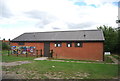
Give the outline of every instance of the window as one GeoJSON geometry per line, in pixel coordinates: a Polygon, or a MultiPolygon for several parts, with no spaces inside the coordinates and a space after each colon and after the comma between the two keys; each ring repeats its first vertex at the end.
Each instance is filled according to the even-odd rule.
{"type": "Polygon", "coordinates": [[[61,44],[58,44],[58,47],[61,47],[61,44]]]}
{"type": "Polygon", "coordinates": [[[61,43],[55,43],[55,45],[53,46],[57,47],[61,47],[62,46],[61,43]]]}
{"type": "Polygon", "coordinates": [[[75,47],[82,47],[82,43],[78,42],[76,42],[75,45],[75,47]]]}
{"type": "Polygon", "coordinates": [[[23,44],[25,43],[22,42],[18,43],[18,45],[25,45],[23,44]]]}
{"type": "Polygon", "coordinates": [[[72,43],[67,43],[67,47],[72,47],[72,43]]]}
{"type": "Polygon", "coordinates": [[[57,47],[57,44],[53,45],[56,47],[57,47]]]}

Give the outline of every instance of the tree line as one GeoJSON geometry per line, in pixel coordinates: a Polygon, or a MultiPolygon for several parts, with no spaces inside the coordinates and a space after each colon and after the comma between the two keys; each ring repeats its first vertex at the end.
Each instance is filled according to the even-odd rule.
{"type": "Polygon", "coordinates": [[[106,26],[104,25],[96,28],[99,30],[102,30],[104,35],[105,40],[104,43],[104,51],[114,53],[112,54],[116,53],[119,54],[120,52],[120,48],[119,50],[120,46],[120,28],[118,27],[119,28],[114,28],[110,26],[106,26]]]}

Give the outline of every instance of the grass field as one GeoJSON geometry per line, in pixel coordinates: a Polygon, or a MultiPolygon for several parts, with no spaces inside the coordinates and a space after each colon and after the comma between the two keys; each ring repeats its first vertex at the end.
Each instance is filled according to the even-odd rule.
{"type": "Polygon", "coordinates": [[[2,51],[2,62],[8,62],[21,61],[29,60],[33,60],[35,57],[28,57],[30,58],[26,57],[22,57],[18,56],[20,57],[10,55],[9,57],[7,51],[2,51]]]}
{"type": "Polygon", "coordinates": [[[3,56],[2,58],[2,62],[10,62],[19,61],[32,60],[36,57],[29,57],[25,58],[27,57],[23,57],[11,56],[3,56]]]}
{"type": "Polygon", "coordinates": [[[91,63],[84,63],[68,62],[60,62],[45,60],[47,61],[35,61],[32,60],[35,58],[33,57],[21,57],[11,56],[7,56],[6,52],[4,50],[3,57],[3,62],[7,62],[18,61],[23,60],[21,61],[27,60],[32,61],[34,61],[32,62],[32,63],[20,65],[19,66],[3,67],[3,71],[7,71],[10,75],[11,74],[14,72],[16,74],[15,76],[19,75],[21,78],[28,79],[113,79],[118,77],[118,65],[114,64],[107,64],[91,63]]]}

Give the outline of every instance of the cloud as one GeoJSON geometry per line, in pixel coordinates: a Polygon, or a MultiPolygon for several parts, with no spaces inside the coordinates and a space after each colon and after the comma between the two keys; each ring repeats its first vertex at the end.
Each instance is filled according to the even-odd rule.
{"type": "Polygon", "coordinates": [[[96,23],[92,22],[86,22],[77,24],[71,23],[69,23],[67,24],[70,29],[86,29],[94,25],[96,23]]]}
{"type": "Polygon", "coordinates": [[[45,25],[50,24],[50,23],[55,21],[58,20],[56,17],[48,13],[43,11],[39,11],[33,10],[34,11],[26,12],[25,11],[26,16],[32,18],[38,19],[39,21],[40,22],[35,25],[38,27],[43,28],[45,25]]]}
{"type": "Polygon", "coordinates": [[[31,25],[27,26],[21,25],[18,27],[12,27],[14,28],[8,27],[10,28],[6,27],[2,27],[4,28],[0,27],[0,37],[1,39],[0,40],[4,38],[6,39],[10,39],[8,38],[12,39],[22,34],[22,33],[29,32],[40,32],[45,31],[45,30],[38,28],[33,27],[32,25],[30,26],[31,25]]]}
{"type": "Polygon", "coordinates": [[[7,36],[10,34],[13,29],[14,31],[18,29],[20,30],[14,33],[17,35],[21,33],[33,31],[50,31],[57,30],[84,29],[96,29],[97,26],[103,25],[107,25],[115,27],[117,27],[117,25],[115,21],[117,20],[118,10],[117,6],[115,5],[118,0],[2,0],[2,5],[0,5],[0,6],[2,9],[2,17],[0,21],[0,29],[1,27],[0,33],[3,29],[3,31],[9,33],[5,36],[4,34],[0,34],[4,36],[1,37],[7,36]],[[11,31],[6,30],[4,29],[7,28],[11,31]]]}
{"type": "Polygon", "coordinates": [[[0,17],[2,17],[9,18],[13,16],[12,12],[11,12],[7,6],[8,5],[4,5],[6,4],[2,1],[4,0],[0,0],[0,12],[1,10],[0,17]]]}

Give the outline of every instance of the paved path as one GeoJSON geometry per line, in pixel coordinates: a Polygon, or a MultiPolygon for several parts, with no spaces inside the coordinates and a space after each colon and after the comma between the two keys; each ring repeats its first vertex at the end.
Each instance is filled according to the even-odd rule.
{"type": "Polygon", "coordinates": [[[38,58],[33,59],[35,60],[47,60],[49,58],[47,57],[42,57],[38,58]]]}
{"type": "Polygon", "coordinates": [[[107,56],[112,59],[112,61],[116,64],[118,64],[118,60],[112,56],[107,56]]]}
{"type": "MultiPolygon", "coordinates": [[[[99,62],[88,62],[76,61],[71,61],[59,60],[48,60],[48,57],[39,57],[41,58],[36,58],[33,60],[44,60],[53,61],[66,62],[70,62],[83,63],[91,63],[104,64],[118,64],[117,61],[113,63],[109,63],[99,62]]],[[[114,58],[111,57],[111,59],[114,59],[114,58]]],[[[116,60],[117,59],[115,59],[115,60],[116,60]]]]}
{"type": "Polygon", "coordinates": [[[117,64],[115,63],[110,63],[98,62],[88,62],[76,61],[71,61],[59,60],[50,60],[48,61],[53,61],[66,62],[70,62],[83,63],[91,63],[104,64],[117,64]]]}
{"type": "Polygon", "coordinates": [[[7,62],[9,63],[5,62],[2,62],[2,66],[14,66],[23,64],[32,63],[29,61],[17,61],[13,62],[7,62]]]}

